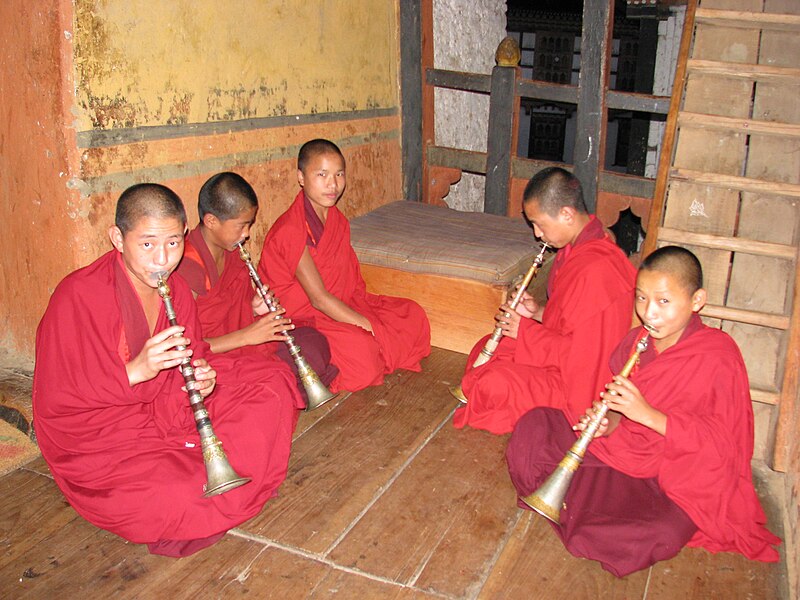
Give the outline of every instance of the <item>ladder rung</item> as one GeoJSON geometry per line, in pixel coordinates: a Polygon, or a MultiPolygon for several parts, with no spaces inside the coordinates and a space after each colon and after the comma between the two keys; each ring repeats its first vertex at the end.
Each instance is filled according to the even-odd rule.
{"type": "Polygon", "coordinates": [[[750,393],[752,401],[762,403],[762,404],[777,405],[780,400],[780,393],[778,392],[759,389],[751,388],[750,393]]]}
{"type": "Polygon", "coordinates": [[[790,320],[788,316],[747,310],[716,305],[706,304],[701,311],[701,316],[737,322],[783,330],[788,329],[790,320]]]}
{"type": "Polygon", "coordinates": [[[778,81],[800,85],[800,68],[778,67],[766,65],[694,59],[688,59],[687,64],[687,72],[696,74],[713,75],[763,81],[778,81]]]}
{"type": "Polygon", "coordinates": [[[800,197],[800,184],[767,181],[763,180],[715,173],[710,173],[688,169],[677,168],[670,170],[670,179],[676,180],[750,192],[766,194],[800,197]]]}
{"type": "Polygon", "coordinates": [[[688,112],[680,112],[678,116],[678,122],[681,127],[686,126],[732,132],[739,132],[747,134],[754,134],[789,137],[800,137],[800,124],[794,124],[727,117],[716,115],[688,112]]]}
{"type": "Polygon", "coordinates": [[[736,11],[698,8],[695,13],[695,23],[699,23],[730,27],[779,31],[800,32],[800,15],[743,11],[736,11]]]}
{"type": "Polygon", "coordinates": [[[793,260],[797,255],[797,249],[793,246],[747,239],[692,232],[671,228],[658,228],[657,236],[659,241],[682,243],[714,249],[793,260]]]}

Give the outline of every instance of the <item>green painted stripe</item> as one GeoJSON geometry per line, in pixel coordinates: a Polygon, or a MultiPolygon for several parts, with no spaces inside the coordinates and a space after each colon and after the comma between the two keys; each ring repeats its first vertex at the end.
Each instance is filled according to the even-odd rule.
{"type": "Polygon", "coordinates": [[[112,146],[122,144],[200,136],[205,136],[254,130],[323,123],[369,119],[397,115],[398,107],[302,115],[281,116],[218,122],[127,128],[108,130],[89,130],[77,132],[77,144],[80,149],[112,146]]]}
{"type": "MultiPolygon", "coordinates": [[[[83,196],[114,191],[121,191],[134,184],[145,182],[160,182],[191,177],[205,173],[216,173],[246,166],[261,164],[273,161],[292,160],[296,158],[301,145],[297,144],[241,153],[235,153],[194,161],[152,167],[78,180],[74,179],[68,184],[70,188],[79,189],[83,196]]],[[[388,131],[357,135],[332,140],[342,149],[399,139],[400,133],[398,129],[388,131]]]]}

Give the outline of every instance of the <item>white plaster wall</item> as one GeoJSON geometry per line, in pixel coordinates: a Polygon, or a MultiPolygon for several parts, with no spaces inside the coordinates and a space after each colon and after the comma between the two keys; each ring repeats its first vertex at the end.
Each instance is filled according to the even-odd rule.
{"type": "MultiPolygon", "coordinates": [[[[494,59],[496,48],[506,35],[506,0],[433,0],[434,37],[434,66],[441,69],[490,74],[495,64],[494,59]]],[[[435,141],[437,145],[486,152],[489,105],[488,95],[484,95],[436,88],[435,93],[435,141]]],[[[485,176],[464,173],[460,182],[452,188],[445,200],[452,208],[468,211],[483,211],[485,176]]]]}

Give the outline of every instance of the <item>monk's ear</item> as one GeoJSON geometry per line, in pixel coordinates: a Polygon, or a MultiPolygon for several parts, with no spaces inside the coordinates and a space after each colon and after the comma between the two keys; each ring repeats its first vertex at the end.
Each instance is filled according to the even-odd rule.
{"type": "Polygon", "coordinates": [[[123,239],[124,237],[120,229],[116,225],[110,227],[108,231],[109,237],[114,248],[120,252],[124,251],[123,250],[123,239]]]}
{"type": "Polygon", "coordinates": [[[304,175],[302,171],[303,170],[298,169],[297,172],[297,177],[300,187],[304,187],[304,175]]]}
{"type": "Polygon", "coordinates": [[[202,221],[204,226],[209,229],[213,230],[220,222],[218,218],[214,215],[210,213],[206,213],[203,217],[202,221]]]}
{"type": "Polygon", "coordinates": [[[707,291],[703,288],[699,288],[692,296],[692,311],[696,313],[702,309],[706,303],[707,299],[707,291]]]}
{"type": "Polygon", "coordinates": [[[569,206],[562,206],[559,210],[559,215],[564,222],[569,224],[573,223],[575,219],[576,211],[573,207],[569,206]]]}

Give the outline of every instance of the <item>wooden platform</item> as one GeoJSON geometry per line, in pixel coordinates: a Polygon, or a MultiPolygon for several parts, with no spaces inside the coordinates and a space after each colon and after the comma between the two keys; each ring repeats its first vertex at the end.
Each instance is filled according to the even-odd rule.
{"type": "MultiPolygon", "coordinates": [[[[450,422],[456,405],[446,388],[459,381],[465,356],[436,348],[420,374],[404,372],[391,375],[383,386],[362,391],[336,404],[302,416],[295,439],[289,474],[278,498],[268,503],[262,514],[233,531],[215,546],[180,561],[147,554],[146,548],[126,542],[85,522],[64,500],[40,459],[0,479],[0,595],[4,598],[86,597],[157,598],[381,598],[404,599],[441,598],[571,599],[594,598],[770,599],[786,597],[784,566],[750,562],[736,555],[685,549],[677,558],[619,580],[592,562],[569,556],[543,518],[518,509],[504,463],[505,438],[473,430],[455,430],[450,422]]],[[[781,527],[771,510],[775,501],[764,499],[774,531],[781,527]]]]}

